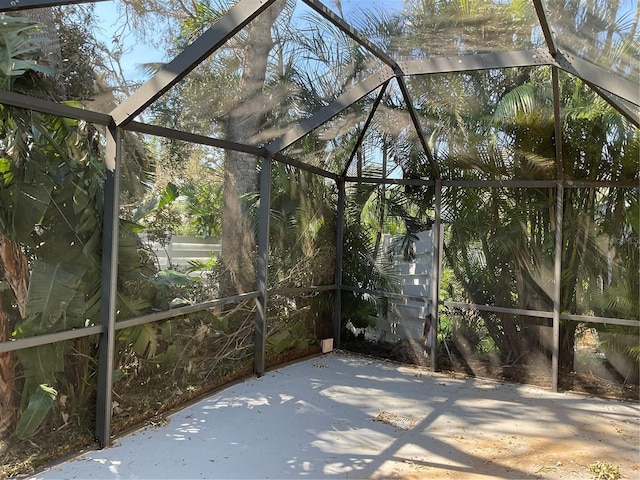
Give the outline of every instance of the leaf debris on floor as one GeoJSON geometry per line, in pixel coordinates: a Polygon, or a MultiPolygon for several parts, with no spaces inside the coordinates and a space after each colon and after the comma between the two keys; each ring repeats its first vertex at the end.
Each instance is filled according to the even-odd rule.
{"type": "Polygon", "coordinates": [[[385,423],[401,430],[408,430],[414,427],[416,422],[413,418],[401,416],[390,412],[384,411],[380,411],[373,421],[385,423]]]}

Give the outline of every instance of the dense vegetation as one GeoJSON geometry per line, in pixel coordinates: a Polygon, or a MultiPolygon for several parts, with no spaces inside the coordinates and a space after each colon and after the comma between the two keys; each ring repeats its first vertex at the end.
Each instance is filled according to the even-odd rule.
{"type": "MultiPolygon", "coordinates": [[[[564,73],[558,79],[562,123],[560,140],[554,128],[553,73],[550,66],[416,77],[406,80],[434,162],[428,160],[409,117],[401,85],[392,80],[378,99],[380,105],[366,133],[362,129],[379,92],[374,92],[286,149],[285,155],[339,174],[411,179],[500,180],[538,180],[609,181],[625,188],[586,186],[564,189],[561,312],[638,320],[640,141],[637,128],[583,81],[564,73]]],[[[99,324],[104,167],[102,130],[85,122],[0,105],[0,342],[99,324]]],[[[117,307],[120,320],[254,290],[259,175],[263,164],[254,155],[141,134],[124,134],[117,307]],[[160,270],[149,243],[165,245],[177,234],[221,238],[222,254],[205,263],[160,270]]],[[[344,34],[292,3],[280,0],[143,113],[150,123],[243,144],[264,145],[318,110],[377,69],[374,59],[344,34]]],[[[476,188],[448,186],[443,189],[444,257],[442,300],[541,311],[552,311],[557,188],[476,188]]],[[[252,301],[119,330],[117,339],[114,419],[121,429],[251,370],[254,305],[252,301]]],[[[120,60],[123,44],[107,45],[92,35],[93,9],[70,6],[40,11],[40,28],[31,19],[3,16],[0,23],[0,79],[2,89],[79,106],[114,105],[137,85],[124,81],[120,60]]],[[[91,436],[95,392],[96,338],[88,337],[0,355],[0,457],[16,464],[11,452],[43,449],[48,434],[67,449],[91,436]]],[[[483,52],[498,44],[505,50],[540,47],[539,32],[521,19],[534,18],[531,2],[470,2],[408,2],[400,12],[348,12],[373,42],[399,58],[483,52]],[[475,29],[478,19],[492,19],[490,29],[475,29]]],[[[333,284],[338,193],[334,182],[286,164],[272,164],[268,283],[271,291],[333,284]]],[[[392,292],[400,289],[381,239],[390,234],[407,253],[414,234],[431,227],[434,214],[435,188],[360,182],[347,185],[342,282],[357,287],[392,292]]],[[[521,315],[444,309],[439,341],[458,346],[458,354],[506,366],[550,359],[549,323],[521,315]]],[[[318,338],[332,336],[332,293],[274,293],[269,299],[267,353],[271,363],[317,351],[318,338]]],[[[635,72],[624,60],[638,52],[638,11],[620,16],[613,5],[594,2],[587,16],[578,2],[567,0],[561,12],[569,33],[582,39],[581,48],[632,79],[635,72]]],[[[211,2],[127,2],[122,7],[141,29],[130,31],[141,41],[165,19],[168,28],[156,42],[174,57],[218,19],[228,6],[211,2]]],[[[622,356],[621,382],[637,382],[640,353],[637,328],[597,324],[601,349],[611,361],[622,356]]],[[[364,328],[384,312],[384,302],[370,295],[343,292],[342,323],[364,328]]],[[[586,328],[582,322],[562,320],[560,364],[568,373],[574,369],[576,336],[586,328]]],[[[151,73],[162,65],[145,65],[151,73]]]]}

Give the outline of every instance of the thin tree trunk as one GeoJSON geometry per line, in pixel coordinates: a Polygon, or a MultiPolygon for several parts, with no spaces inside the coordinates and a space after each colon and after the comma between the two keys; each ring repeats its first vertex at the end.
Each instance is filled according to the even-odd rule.
{"type": "MultiPolygon", "coordinates": [[[[16,360],[14,352],[0,353],[0,439],[8,437],[13,431],[17,417],[17,410],[14,400],[16,360]]],[[[0,342],[9,341],[11,337],[13,329],[13,325],[10,302],[13,301],[13,295],[9,287],[4,287],[0,281],[0,342]]]]}
{"type": "MultiPolygon", "coordinates": [[[[384,225],[386,217],[386,188],[384,183],[380,184],[379,211],[379,220],[374,249],[374,260],[378,259],[380,244],[384,229],[384,225]]],[[[386,137],[383,137],[382,152],[382,177],[383,181],[386,180],[386,175],[388,151],[388,147],[386,137]]]]}
{"type": "MultiPolygon", "coordinates": [[[[21,318],[25,318],[26,314],[27,292],[29,281],[29,269],[27,260],[19,244],[8,239],[0,234],[0,284],[5,283],[9,288],[0,288],[0,342],[10,341],[15,323],[15,313],[7,300],[7,296],[17,303],[18,311],[21,318]]],[[[4,438],[12,432],[17,418],[18,409],[14,402],[14,397],[16,370],[16,360],[13,352],[0,353],[0,438],[4,438]]]]}
{"type": "MultiPolygon", "coordinates": [[[[247,193],[256,192],[258,184],[257,160],[255,156],[240,152],[227,151],[225,165],[221,243],[223,248],[221,254],[224,273],[221,282],[221,296],[228,296],[236,293],[254,290],[256,275],[255,256],[256,240],[249,221],[243,199],[247,193]]],[[[245,47],[239,98],[237,104],[228,117],[227,125],[227,139],[239,143],[250,143],[252,137],[257,134],[263,121],[267,106],[262,90],[265,82],[268,58],[273,45],[271,29],[286,4],[286,0],[278,0],[251,23],[245,47]]]]}

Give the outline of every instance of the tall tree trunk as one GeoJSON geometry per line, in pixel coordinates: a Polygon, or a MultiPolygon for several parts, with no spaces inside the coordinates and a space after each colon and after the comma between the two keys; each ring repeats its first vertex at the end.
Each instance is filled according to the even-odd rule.
{"type": "MultiPolygon", "coordinates": [[[[29,281],[29,269],[27,260],[19,244],[8,239],[0,234],[0,342],[10,341],[14,329],[16,313],[11,304],[15,301],[17,305],[19,316],[24,319],[26,315],[27,292],[29,281]]],[[[14,397],[16,370],[16,360],[13,352],[0,353],[0,438],[4,438],[12,432],[16,422],[18,409],[14,402],[14,397]]]]}
{"type": "MultiPolygon", "coordinates": [[[[254,155],[226,150],[221,241],[222,245],[221,255],[224,273],[221,283],[221,296],[228,296],[236,293],[254,290],[256,277],[255,254],[256,241],[243,202],[243,196],[258,189],[257,159],[254,155]]],[[[251,23],[245,47],[239,98],[236,106],[230,113],[226,126],[228,140],[242,144],[250,143],[250,139],[259,132],[267,106],[262,90],[265,82],[268,58],[273,45],[271,29],[286,4],[286,0],[278,0],[251,23]]]]}

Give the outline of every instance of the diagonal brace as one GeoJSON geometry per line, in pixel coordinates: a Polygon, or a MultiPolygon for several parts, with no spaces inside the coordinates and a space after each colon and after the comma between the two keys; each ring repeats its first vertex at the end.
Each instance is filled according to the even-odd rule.
{"type": "Polygon", "coordinates": [[[133,120],[140,113],[166,92],[200,64],[205,59],[218,49],[239,31],[275,2],[275,0],[240,0],[209,29],[166,65],[122,103],[114,109],[111,113],[117,126],[122,126],[133,120]]]}

